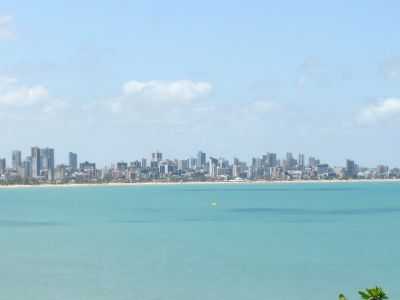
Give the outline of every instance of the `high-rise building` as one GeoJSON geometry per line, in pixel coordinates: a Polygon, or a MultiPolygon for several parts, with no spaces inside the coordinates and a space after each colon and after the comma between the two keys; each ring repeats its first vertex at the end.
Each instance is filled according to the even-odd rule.
{"type": "Polygon", "coordinates": [[[319,175],[324,174],[328,174],[329,172],[329,165],[327,164],[319,164],[317,167],[317,172],[319,175]]]}
{"type": "Polygon", "coordinates": [[[48,180],[54,180],[55,161],[55,153],[54,149],[50,148],[47,148],[47,164],[48,170],[48,180]]]}
{"type": "Polygon", "coordinates": [[[128,168],[128,163],[126,162],[117,162],[117,170],[123,172],[121,171],[126,171],[128,168]]]}
{"type": "Polygon", "coordinates": [[[134,160],[136,161],[130,163],[130,168],[139,169],[141,168],[141,162],[137,160],[134,160]]]}
{"type": "Polygon", "coordinates": [[[294,158],[292,153],[288,152],[286,155],[286,166],[284,166],[288,169],[292,169],[296,167],[295,166],[297,165],[297,160],[295,159],[294,158]]]}
{"type": "Polygon", "coordinates": [[[181,171],[185,171],[185,170],[189,169],[189,159],[184,159],[186,160],[177,160],[177,169],[181,171]]]}
{"type": "Polygon", "coordinates": [[[298,168],[301,170],[303,170],[305,166],[305,158],[304,154],[300,153],[299,155],[298,162],[298,168]]]}
{"type": "Polygon", "coordinates": [[[266,162],[269,167],[276,167],[278,163],[277,160],[277,154],[275,153],[267,153],[267,162],[266,162]]]}
{"type": "Polygon", "coordinates": [[[218,163],[218,159],[211,157],[208,159],[210,160],[209,165],[210,165],[209,170],[209,176],[212,177],[216,177],[217,175],[218,163]]]}
{"type": "Polygon", "coordinates": [[[160,162],[162,159],[162,153],[157,151],[153,153],[152,154],[152,161],[160,162]]]}
{"type": "Polygon", "coordinates": [[[384,165],[378,165],[376,169],[376,176],[377,176],[381,178],[385,178],[389,176],[389,167],[384,165]]]}
{"type": "Polygon", "coordinates": [[[0,174],[5,174],[6,168],[6,159],[4,158],[2,159],[0,159],[0,174]]]}
{"type": "Polygon", "coordinates": [[[201,151],[199,151],[197,155],[197,162],[196,167],[200,169],[200,168],[204,168],[204,167],[206,164],[206,153],[205,153],[201,151]]]}
{"type": "Polygon", "coordinates": [[[45,149],[40,149],[40,164],[41,166],[40,171],[43,171],[44,175],[47,175],[47,179],[50,180],[54,180],[54,170],[55,166],[54,153],[54,149],[50,148],[43,148],[45,149]]]}
{"type": "Polygon", "coordinates": [[[71,171],[76,171],[78,168],[78,155],[76,153],[70,152],[69,153],[69,167],[73,170],[71,171]]]}
{"type": "Polygon", "coordinates": [[[40,177],[41,165],[41,157],[40,152],[41,152],[39,147],[32,147],[31,150],[31,158],[32,176],[33,178],[37,178],[40,177]]]}
{"type": "Polygon", "coordinates": [[[240,174],[241,170],[239,164],[234,164],[232,168],[232,176],[235,177],[240,177],[240,174]]]}
{"type": "Polygon", "coordinates": [[[54,175],[54,179],[58,181],[60,181],[64,180],[66,176],[66,172],[67,166],[63,165],[59,165],[55,168],[54,175]]]}
{"type": "Polygon", "coordinates": [[[40,158],[41,166],[41,170],[47,170],[48,168],[48,153],[47,148],[41,148],[40,151],[40,158]]]}
{"type": "Polygon", "coordinates": [[[175,173],[177,168],[175,163],[173,161],[169,160],[165,160],[161,162],[159,166],[159,173],[161,176],[165,175],[169,175],[175,173]]]}
{"type": "Polygon", "coordinates": [[[22,155],[21,151],[17,150],[14,150],[12,153],[12,167],[14,170],[18,170],[21,167],[22,163],[22,155]]]}
{"type": "Polygon", "coordinates": [[[159,162],[155,161],[151,161],[150,163],[150,167],[153,171],[158,170],[159,164],[159,162]]]}
{"type": "Polygon", "coordinates": [[[141,167],[142,169],[146,169],[147,167],[147,159],[146,158],[142,158],[141,163],[141,167]]]}
{"type": "Polygon", "coordinates": [[[89,178],[93,178],[97,176],[97,172],[96,165],[95,163],[91,163],[91,162],[86,161],[82,163],[81,162],[79,168],[81,172],[85,173],[89,178]]]}
{"type": "Polygon", "coordinates": [[[229,161],[224,158],[219,158],[219,166],[222,168],[229,168],[229,161]]]}
{"type": "Polygon", "coordinates": [[[346,172],[345,172],[347,177],[355,177],[357,174],[357,167],[354,161],[352,160],[346,160],[346,172]]]}
{"type": "Polygon", "coordinates": [[[319,160],[314,157],[309,157],[309,167],[315,169],[313,168],[318,168],[316,167],[320,164],[320,160],[319,160]]]}
{"type": "MultiPolygon", "coordinates": [[[[49,172],[50,173],[51,172],[51,180],[55,179],[54,178],[54,170],[55,166],[54,155],[54,149],[50,148],[47,148],[47,169],[49,172]]],[[[50,179],[50,174],[49,173],[49,179],[50,179]]]]}
{"type": "Polygon", "coordinates": [[[27,178],[32,177],[32,160],[30,156],[28,156],[23,163],[23,176],[21,177],[27,178]]]}
{"type": "Polygon", "coordinates": [[[192,157],[191,159],[190,157],[190,168],[192,169],[196,169],[197,165],[197,159],[192,157]]]}

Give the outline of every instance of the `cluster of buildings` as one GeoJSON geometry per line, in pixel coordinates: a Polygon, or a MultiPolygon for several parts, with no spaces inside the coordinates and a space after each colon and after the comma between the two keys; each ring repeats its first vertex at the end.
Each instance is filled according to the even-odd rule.
{"type": "Polygon", "coordinates": [[[292,153],[287,153],[283,159],[279,159],[276,153],[267,153],[259,157],[253,158],[249,164],[236,158],[231,161],[224,158],[207,157],[206,153],[199,151],[196,156],[185,159],[165,159],[161,152],[153,152],[150,159],[144,158],[130,162],[121,161],[108,167],[97,168],[96,163],[86,161],[78,163],[78,154],[69,152],[68,164],[55,165],[55,151],[51,148],[32,147],[29,155],[22,160],[22,152],[18,150],[13,151],[11,155],[11,165],[7,165],[5,158],[0,158],[0,183],[5,184],[65,183],[135,182],[158,181],[183,181],[270,180],[312,180],[335,179],[381,179],[400,178],[400,169],[381,165],[374,168],[364,168],[359,166],[352,160],[347,160],[345,167],[334,167],[311,156],[306,160],[305,154],[300,154],[295,158],[292,153]]]}

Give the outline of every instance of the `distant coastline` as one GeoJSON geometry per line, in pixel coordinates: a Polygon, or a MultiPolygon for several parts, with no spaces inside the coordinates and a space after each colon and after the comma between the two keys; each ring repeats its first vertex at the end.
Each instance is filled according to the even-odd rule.
{"type": "Polygon", "coordinates": [[[95,183],[56,183],[52,184],[48,183],[38,184],[20,184],[0,185],[0,190],[3,189],[44,188],[62,188],[85,187],[128,187],[151,186],[160,186],[183,185],[256,185],[264,185],[287,184],[321,184],[344,183],[400,183],[400,179],[333,179],[331,180],[276,180],[272,181],[268,180],[246,180],[240,181],[236,180],[224,181],[186,181],[178,182],[170,181],[172,182],[162,181],[140,182],[123,183],[125,182],[95,183]]]}

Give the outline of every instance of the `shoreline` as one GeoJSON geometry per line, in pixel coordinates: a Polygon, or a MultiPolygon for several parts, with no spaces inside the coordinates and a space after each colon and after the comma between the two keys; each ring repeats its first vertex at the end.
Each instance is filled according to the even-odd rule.
{"type": "Polygon", "coordinates": [[[210,181],[197,181],[175,182],[148,182],[118,183],[119,182],[111,183],[77,183],[55,184],[51,184],[47,183],[34,185],[0,185],[0,189],[14,189],[37,188],[64,188],[87,187],[126,187],[161,186],[186,185],[268,185],[291,184],[326,184],[343,183],[341,184],[350,183],[400,183],[400,179],[353,179],[345,180],[336,179],[332,180],[281,180],[271,181],[267,180],[251,181],[210,181]]]}

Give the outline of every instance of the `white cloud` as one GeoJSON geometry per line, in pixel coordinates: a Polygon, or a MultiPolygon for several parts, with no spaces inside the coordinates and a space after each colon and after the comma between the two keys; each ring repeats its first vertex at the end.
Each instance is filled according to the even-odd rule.
{"type": "Polygon", "coordinates": [[[281,105],[273,101],[262,100],[242,101],[214,101],[209,95],[213,92],[213,87],[210,83],[202,81],[181,80],[177,81],[164,81],[154,80],[150,81],[130,81],[123,84],[120,94],[113,98],[95,102],[89,109],[89,114],[97,119],[108,119],[116,126],[127,126],[131,128],[145,128],[148,133],[155,128],[189,133],[200,129],[206,131],[217,127],[223,130],[232,127],[235,131],[238,127],[242,131],[250,130],[250,128],[264,128],[264,124],[270,123],[280,115],[276,113],[281,111],[281,105]]]}
{"type": "Polygon", "coordinates": [[[47,119],[51,116],[56,116],[56,113],[63,111],[67,108],[67,103],[63,100],[52,97],[46,87],[42,85],[34,85],[30,86],[22,85],[15,78],[9,77],[0,77],[0,119],[29,120],[47,119]]]}
{"type": "Polygon", "coordinates": [[[391,120],[396,118],[400,118],[400,98],[386,98],[378,102],[371,104],[361,110],[358,116],[358,121],[361,123],[373,123],[381,121],[391,120]]]}
{"type": "Polygon", "coordinates": [[[37,103],[42,101],[48,97],[48,92],[46,88],[42,86],[34,86],[32,87],[19,87],[18,89],[5,92],[4,94],[0,94],[0,105],[12,106],[17,107],[23,107],[33,105],[37,103]]]}
{"type": "Polygon", "coordinates": [[[133,100],[143,100],[165,103],[188,104],[202,97],[209,95],[212,90],[212,85],[207,82],[196,82],[189,80],[167,81],[151,80],[153,81],[129,81],[123,85],[123,95],[130,98],[133,100]]]}
{"type": "Polygon", "coordinates": [[[144,120],[148,121],[152,118],[161,118],[161,116],[168,113],[169,117],[172,114],[176,115],[180,111],[188,112],[195,109],[195,107],[204,102],[198,100],[204,100],[211,92],[213,88],[209,82],[185,80],[169,81],[156,80],[146,81],[137,81],[133,80],[125,83],[122,86],[120,95],[106,101],[95,104],[95,109],[105,108],[107,112],[111,112],[115,114],[124,113],[128,117],[137,121],[144,120]]]}
{"type": "Polygon", "coordinates": [[[42,102],[49,98],[49,94],[47,88],[41,85],[28,86],[24,86],[18,85],[16,78],[2,77],[0,79],[0,106],[5,107],[22,107],[31,106],[38,103],[42,102]]]}
{"type": "Polygon", "coordinates": [[[11,39],[15,37],[15,33],[13,29],[13,17],[11,16],[0,16],[0,39],[11,39]]]}

